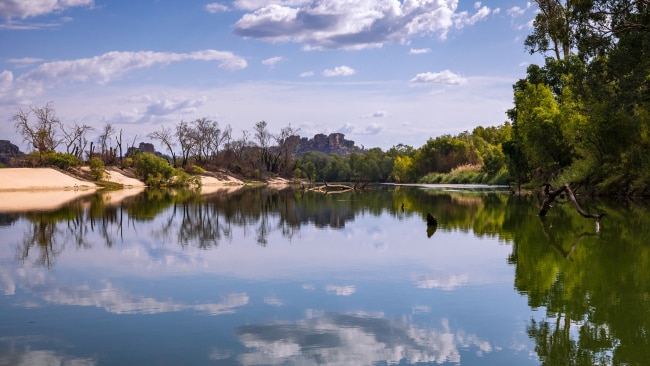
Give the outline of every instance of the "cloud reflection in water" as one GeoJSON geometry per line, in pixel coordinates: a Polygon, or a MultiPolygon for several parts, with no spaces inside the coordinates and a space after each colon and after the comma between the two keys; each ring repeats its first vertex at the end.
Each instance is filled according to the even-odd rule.
{"type": "Polygon", "coordinates": [[[459,348],[477,347],[479,355],[490,352],[494,349],[488,341],[483,341],[475,335],[468,335],[461,331],[452,332],[447,320],[443,319],[441,329],[424,329],[400,320],[391,320],[381,317],[351,314],[334,314],[330,313],[292,323],[280,323],[240,326],[236,331],[241,342],[253,351],[239,356],[239,361],[245,365],[279,365],[284,364],[317,365],[337,365],[341,364],[370,365],[379,362],[398,363],[403,360],[410,363],[425,362],[443,363],[448,362],[457,363],[461,360],[459,348]]]}

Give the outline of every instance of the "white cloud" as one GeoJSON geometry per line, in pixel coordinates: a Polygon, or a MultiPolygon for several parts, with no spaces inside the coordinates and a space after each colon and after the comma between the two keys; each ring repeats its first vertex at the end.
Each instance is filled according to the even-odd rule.
{"type": "Polygon", "coordinates": [[[327,69],[322,72],[322,75],[326,77],[348,76],[354,75],[356,72],[355,70],[347,66],[342,65],[344,66],[340,66],[333,68],[335,69],[327,69]]]}
{"type": "Polygon", "coordinates": [[[500,8],[496,8],[492,10],[492,14],[500,14],[501,10],[500,8]]]}
{"type": "Polygon", "coordinates": [[[12,58],[7,60],[7,62],[17,65],[27,65],[37,63],[45,61],[44,60],[40,58],[31,58],[25,57],[27,58],[18,58],[20,59],[12,58]]]}
{"type": "Polygon", "coordinates": [[[452,331],[448,319],[442,319],[439,329],[419,327],[406,321],[390,321],[382,317],[365,314],[336,314],[336,313],[307,318],[294,323],[281,323],[282,332],[272,331],[278,328],[278,324],[249,324],[236,330],[241,342],[248,348],[247,352],[239,356],[239,360],[246,365],[272,364],[270,365],[293,364],[308,365],[318,358],[319,364],[330,365],[346,364],[355,365],[369,365],[379,363],[396,364],[400,363],[461,364],[460,349],[478,348],[480,352],[487,353],[492,352],[496,349],[487,341],[482,340],[477,336],[462,330],[452,331]],[[328,339],[327,346],[314,347],[313,339],[328,339]]]}
{"type": "Polygon", "coordinates": [[[268,305],[279,307],[279,306],[283,306],[285,304],[280,299],[275,296],[265,296],[263,299],[264,303],[268,305]]]}
{"type": "Polygon", "coordinates": [[[306,71],[308,72],[304,72],[299,75],[301,78],[310,77],[314,75],[314,72],[310,71],[306,71]]]}
{"type": "Polygon", "coordinates": [[[454,73],[449,70],[443,70],[445,71],[434,73],[430,72],[417,74],[414,78],[409,81],[413,84],[426,84],[435,83],[451,85],[461,85],[466,83],[468,81],[466,79],[454,73]]]}
{"type": "Polygon", "coordinates": [[[409,52],[409,54],[427,54],[431,52],[431,50],[430,48],[426,48],[418,49],[411,48],[409,52]]]}
{"type": "Polygon", "coordinates": [[[378,110],[373,113],[369,115],[365,115],[361,117],[363,118],[382,118],[388,116],[388,112],[384,110],[378,110]]]}
{"type": "Polygon", "coordinates": [[[213,14],[215,13],[224,12],[228,11],[229,9],[227,6],[220,3],[210,3],[205,6],[206,11],[213,14]]]}
{"type": "Polygon", "coordinates": [[[483,6],[473,15],[470,16],[467,12],[463,12],[459,13],[459,15],[455,20],[455,24],[456,28],[462,28],[467,25],[474,25],[475,23],[484,19],[490,14],[491,10],[485,6],[483,6]]]}
{"type": "Polygon", "coordinates": [[[298,6],[309,3],[312,0],[235,0],[233,4],[236,8],[244,10],[254,10],[259,9],[272,4],[275,4],[283,6],[298,6]]]}
{"type": "Polygon", "coordinates": [[[471,16],[466,12],[456,13],[458,1],[406,1],[390,0],[372,1],[368,0],[358,1],[323,0],[274,2],[266,1],[240,0],[235,3],[237,7],[253,11],[244,15],[236,22],[234,33],[240,36],[260,39],[272,42],[295,42],[304,44],[306,49],[357,49],[380,47],[385,43],[406,43],[407,39],[432,33],[438,33],[443,40],[452,27],[461,28],[485,18],[491,11],[484,6],[471,16]]]}
{"type": "Polygon", "coordinates": [[[268,58],[262,61],[261,63],[266,66],[273,67],[279,62],[284,60],[283,57],[277,56],[275,57],[268,58]]]}
{"type": "Polygon", "coordinates": [[[517,6],[513,6],[513,7],[506,10],[506,13],[512,17],[513,19],[522,15],[532,6],[532,2],[528,2],[525,8],[524,8],[517,6]]]}
{"type": "Polygon", "coordinates": [[[364,128],[363,132],[357,134],[370,135],[376,135],[380,133],[383,129],[383,125],[375,123],[370,123],[364,128]]]}
{"type": "Polygon", "coordinates": [[[328,293],[334,293],[338,296],[349,296],[355,293],[356,292],[356,288],[352,285],[342,286],[329,285],[325,288],[328,293]]]}
{"type": "Polygon", "coordinates": [[[196,112],[198,108],[208,100],[204,97],[199,99],[165,99],[157,100],[147,106],[145,110],[147,114],[159,116],[179,112],[185,114],[196,112]]]}
{"type": "Polygon", "coordinates": [[[151,67],[157,65],[166,65],[171,63],[191,60],[206,61],[219,61],[219,68],[231,71],[242,69],[248,66],[245,59],[227,51],[203,50],[190,53],[171,53],[146,51],[134,52],[110,52],[90,58],[48,62],[40,65],[36,68],[20,76],[14,84],[15,94],[25,94],[38,95],[43,89],[52,87],[59,83],[76,82],[95,82],[101,85],[106,84],[133,70],[151,67]]]}
{"type": "Polygon", "coordinates": [[[6,70],[0,73],[0,94],[1,96],[3,92],[9,91],[14,79],[12,71],[8,71],[6,70]]]}
{"type": "Polygon", "coordinates": [[[415,279],[415,283],[417,284],[418,288],[431,289],[438,289],[450,291],[455,289],[467,283],[468,283],[468,275],[460,275],[446,274],[446,275],[431,277],[426,275],[420,276],[415,279]]]}
{"type": "Polygon", "coordinates": [[[62,11],[68,8],[75,7],[90,7],[94,5],[94,0],[34,0],[30,1],[20,0],[3,0],[0,4],[0,18],[10,19],[13,18],[24,18],[39,16],[62,11]]]}

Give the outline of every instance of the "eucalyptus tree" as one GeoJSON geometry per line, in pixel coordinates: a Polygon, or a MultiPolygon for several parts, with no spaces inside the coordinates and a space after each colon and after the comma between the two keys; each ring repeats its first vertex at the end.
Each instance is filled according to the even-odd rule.
{"type": "Polygon", "coordinates": [[[175,168],[176,166],[176,157],[175,152],[173,148],[176,146],[176,142],[174,140],[174,131],[170,128],[162,126],[160,130],[154,131],[149,134],[148,133],[148,137],[158,141],[166,147],[170,154],[172,158],[172,163],[175,168]]]}
{"type": "Polygon", "coordinates": [[[41,155],[55,150],[63,140],[59,134],[62,125],[60,121],[57,117],[52,103],[50,102],[43,107],[32,106],[27,109],[19,108],[17,113],[13,117],[15,130],[23,137],[23,141],[27,143],[41,155]],[[36,119],[32,122],[32,114],[36,119]]]}
{"type": "Polygon", "coordinates": [[[84,152],[88,144],[88,139],[87,141],[86,135],[88,131],[94,130],[94,128],[85,124],[80,125],[77,123],[72,124],[74,125],[66,127],[66,126],[62,124],[61,127],[64,137],[66,152],[73,155],[81,160],[84,152]]]}

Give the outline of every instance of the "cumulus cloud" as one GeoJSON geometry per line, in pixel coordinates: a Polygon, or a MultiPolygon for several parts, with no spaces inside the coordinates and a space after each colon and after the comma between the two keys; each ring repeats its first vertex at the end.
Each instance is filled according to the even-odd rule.
{"type": "Polygon", "coordinates": [[[382,118],[388,116],[388,112],[384,110],[378,110],[373,113],[369,115],[365,115],[361,117],[363,118],[382,118]]]}
{"type": "Polygon", "coordinates": [[[179,112],[185,114],[192,113],[196,111],[198,107],[204,104],[208,99],[204,97],[199,99],[165,99],[157,100],[147,106],[145,110],[148,115],[155,115],[157,116],[166,115],[179,112]]]}
{"type": "Polygon", "coordinates": [[[518,6],[514,6],[506,10],[506,13],[512,17],[513,19],[522,15],[532,6],[532,2],[528,2],[526,7],[524,8],[518,6]]]}
{"type": "Polygon", "coordinates": [[[29,65],[31,64],[43,62],[44,60],[40,58],[31,58],[25,57],[27,58],[18,58],[20,59],[12,58],[7,60],[7,62],[20,66],[23,65],[29,65]]]}
{"type": "Polygon", "coordinates": [[[459,275],[448,275],[436,276],[422,275],[415,278],[415,282],[419,288],[430,289],[438,289],[450,291],[455,289],[467,283],[468,283],[468,276],[463,274],[459,275]]]}
{"type": "Polygon", "coordinates": [[[235,312],[237,308],[249,304],[249,296],[245,293],[231,293],[224,296],[220,302],[212,303],[185,304],[167,300],[160,300],[150,297],[135,296],[123,290],[116,288],[109,282],[104,282],[102,286],[95,288],[88,284],[73,286],[54,285],[43,288],[33,289],[33,294],[50,304],[79,306],[96,307],[114,314],[156,314],[183,311],[194,311],[213,315],[230,314],[235,312]]]}
{"type": "Polygon", "coordinates": [[[350,67],[346,66],[339,66],[332,69],[327,69],[322,72],[322,75],[326,77],[348,76],[355,75],[356,71],[350,67]]]}
{"type": "Polygon", "coordinates": [[[431,49],[429,48],[417,49],[411,48],[409,52],[409,54],[426,54],[431,52],[431,49]]]}
{"type": "Polygon", "coordinates": [[[8,91],[12,84],[14,79],[13,74],[11,71],[6,70],[0,73],[0,93],[7,91],[8,91]]]}
{"type": "Polygon", "coordinates": [[[93,82],[103,85],[120,78],[124,74],[133,70],[147,68],[157,65],[165,65],[176,62],[195,60],[196,61],[217,61],[219,68],[230,71],[240,70],[248,66],[245,59],[230,52],[207,49],[190,53],[172,53],[147,51],[133,52],[110,52],[90,58],[48,62],[42,64],[14,80],[8,77],[5,70],[1,79],[4,83],[11,82],[14,95],[37,95],[45,89],[61,83],[74,82],[93,82]]]}
{"type": "Polygon", "coordinates": [[[88,7],[93,6],[95,0],[37,0],[33,1],[17,0],[3,0],[0,4],[0,17],[7,19],[16,18],[20,18],[24,19],[30,17],[34,17],[62,11],[68,8],[75,7],[88,7]]]}
{"type": "Polygon", "coordinates": [[[345,134],[366,135],[376,135],[380,133],[383,129],[383,125],[376,123],[370,123],[365,126],[359,126],[359,124],[346,123],[341,127],[336,130],[336,132],[345,134]]]}
{"type": "Polygon", "coordinates": [[[447,319],[441,319],[441,326],[434,328],[425,328],[403,321],[391,321],[382,317],[365,314],[335,314],[319,315],[291,323],[255,324],[240,326],[236,330],[239,339],[248,348],[247,352],[239,356],[239,360],[246,365],[269,364],[273,365],[290,364],[313,364],[314,359],[319,360],[319,364],[328,365],[340,364],[343,359],[346,364],[361,365],[369,365],[379,363],[398,364],[402,363],[461,364],[460,349],[476,348],[479,352],[486,353],[493,352],[494,348],[488,341],[482,340],[474,334],[468,334],[462,330],[452,331],[447,319]]]}
{"type": "Polygon", "coordinates": [[[308,4],[311,0],[235,0],[233,4],[236,8],[243,10],[255,10],[273,4],[277,4],[283,6],[299,6],[304,4],[308,4]]]}
{"type": "Polygon", "coordinates": [[[325,288],[328,293],[334,293],[338,296],[349,296],[355,293],[357,291],[356,290],[355,286],[349,285],[345,286],[341,286],[329,285],[325,288]]]}
{"type": "Polygon", "coordinates": [[[441,1],[429,0],[401,2],[397,0],[365,1],[313,0],[273,2],[258,0],[237,0],[234,6],[251,11],[240,18],[235,25],[234,33],[240,36],[260,39],[272,42],[295,42],[304,44],[306,49],[357,49],[380,47],[385,43],[405,43],[409,38],[432,34],[438,34],[443,40],[452,27],[461,28],[483,19],[491,12],[487,6],[476,7],[476,13],[457,12],[458,1],[441,1]]]}
{"type": "Polygon", "coordinates": [[[431,72],[422,73],[418,74],[412,79],[409,81],[413,84],[428,84],[435,83],[451,85],[460,85],[464,84],[468,81],[459,75],[455,74],[449,70],[444,70],[444,71],[435,73],[431,72]]]}
{"type": "Polygon", "coordinates": [[[266,66],[273,67],[278,63],[282,61],[283,61],[283,57],[278,56],[274,57],[268,58],[262,61],[261,63],[266,66]]]}
{"type": "Polygon", "coordinates": [[[227,6],[220,3],[210,3],[205,6],[206,11],[213,14],[215,13],[224,12],[228,11],[229,9],[227,6]]]}
{"type": "Polygon", "coordinates": [[[456,28],[462,28],[467,25],[473,25],[479,21],[483,20],[490,14],[491,10],[485,6],[479,8],[475,14],[471,15],[467,12],[463,12],[459,13],[455,20],[454,24],[455,24],[456,28]]]}

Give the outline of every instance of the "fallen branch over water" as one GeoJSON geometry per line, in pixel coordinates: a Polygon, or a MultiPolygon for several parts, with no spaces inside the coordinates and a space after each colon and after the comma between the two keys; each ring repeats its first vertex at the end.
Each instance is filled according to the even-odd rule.
{"type": "Polygon", "coordinates": [[[345,184],[329,184],[324,181],[323,185],[316,186],[308,188],[303,187],[303,190],[308,191],[318,192],[320,193],[329,194],[342,193],[355,190],[354,191],[366,188],[367,183],[355,183],[354,186],[349,185],[345,184]]]}
{"type": "Polygon", "coordinates": [[[596,220],[596,230],[598,233],[600,226],[600,220],[607,214],[603,212],[599,214],[586,213],[580,206],[568,184],[565,184],[557,189],[553,190],[550,184],[546,183],[544,191],[545,197],[537,216],[544,217],[551,208],[553,207],[552,204],[558,196],[562,196],[565,192],[578,213],[585,218],[592,218],[596,220]]]}

